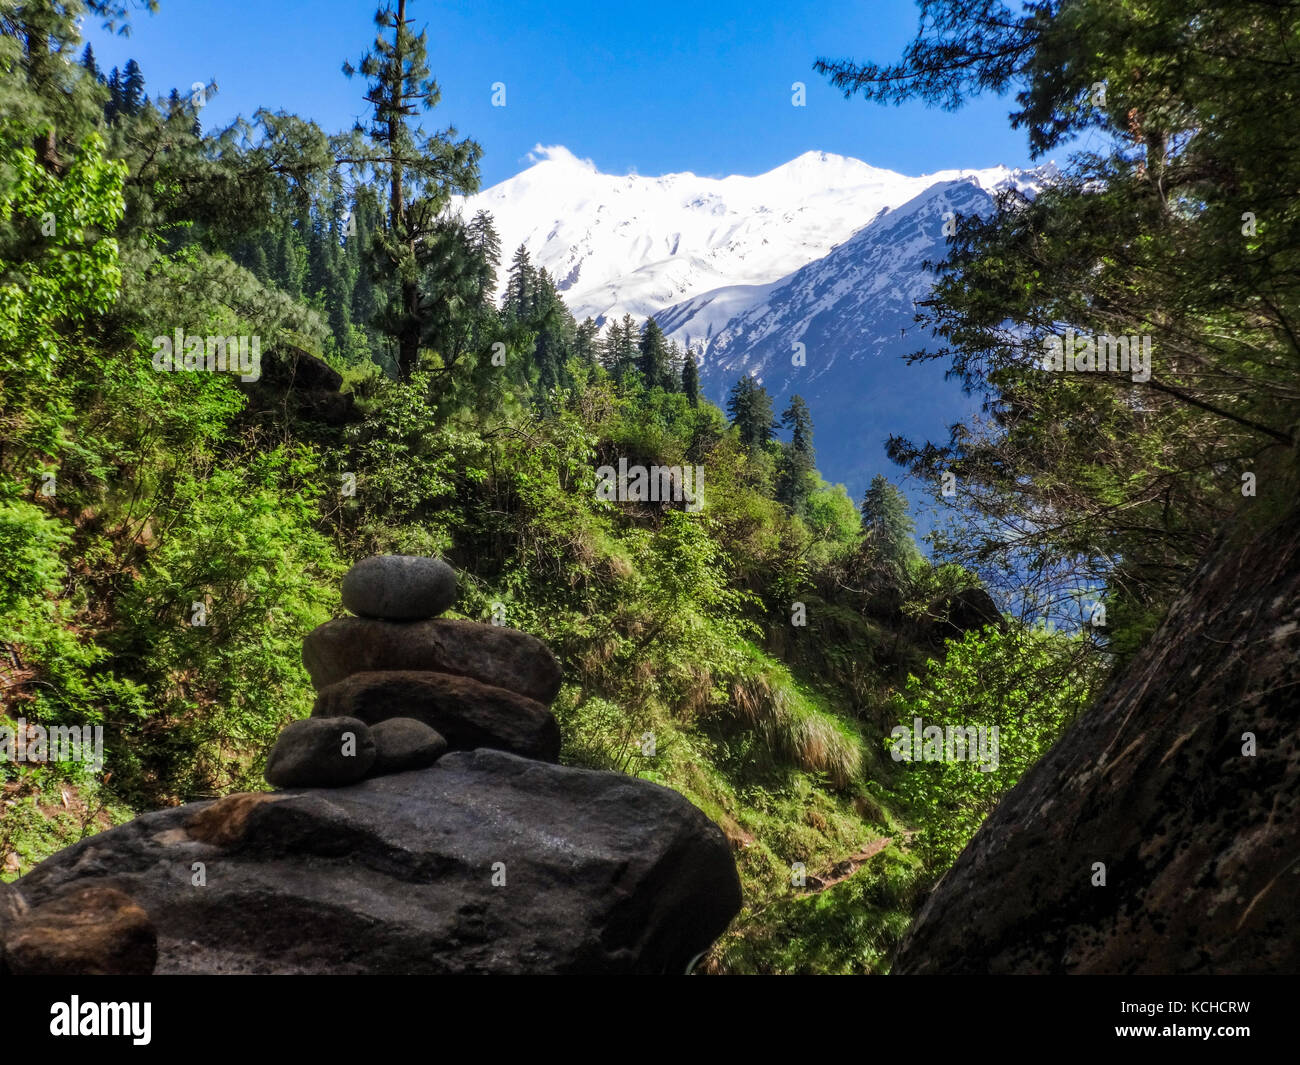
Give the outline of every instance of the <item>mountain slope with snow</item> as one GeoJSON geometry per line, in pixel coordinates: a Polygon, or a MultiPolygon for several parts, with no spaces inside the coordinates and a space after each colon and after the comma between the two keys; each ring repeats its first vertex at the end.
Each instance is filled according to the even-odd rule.
{"type": "MultiPolygon", "coordinates": [[[[721,404],[738,377],[753,373],[773,396],[778,414],[796,392],[808,402],[813,415],[819,468],[829,481],[845,483],[857,499],[877,471],[895,477],[899,471],[885,458],[884,445],[890,434],[945,440],[947,425],[969,414],[976,403],[943,377],[945,367],[934,363],[906,365],[903,357],[925,345],[927,337],[915,324],[916,302],[928,296],[936,276],[923,264],[944,258],[944,221],[950,215],[983,214],[993,209],[993,197],[972,177],[936,184],[902,206],[881,215],[832,252],[766,289],[760,298],[713,333],[701,366],[701,382],[708,397],[721,404]]],[[[675,322],[698,301],[668,310],[656,320],[675,322]]]]}
{"type": "Polygon", "coordinates": [[[457,204],[468,217],[480,209],[492,213],[507,262],[501,272],[499,294],[505,291],[505,266],[518,245],[525,245],[535,266],[547,268],[576,318],[644,317],[709,293],[709,308],[676,334],[701,337],[762,295],[751,289],[772,284],[828,253],[885,210],[899,206],[937,182],[968,176],[989,190],[1018,175],[1004,167],[910,177],[831,153],[809,152],[762,175],[711,178],[683,172],[656,177],[605,174],[561,147],[536,147],[534,166],[457,204]],[[728,298],[717,291],[734,289],[728,298]]]}

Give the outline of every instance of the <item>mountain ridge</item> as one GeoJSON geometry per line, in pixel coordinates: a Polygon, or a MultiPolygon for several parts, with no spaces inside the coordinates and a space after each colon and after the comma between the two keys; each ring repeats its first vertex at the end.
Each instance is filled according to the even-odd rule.
{"type": "MultiPolygon", "coordinates": [[[[513,177],[453,204],[468,217],[479,210],[490,211],[507,254],[523,244],[535,266],[547,269],[574,316],[604,321],[628,313],[641,319],[718,289],[772,284],[833,250],[884,210],[897,207],[937,182],[971,176],[991,190],[1026,173],[1002,166],[973,170],[946,170],[914,178],[833,153],[809,151],[763,174],[705,177],[686,171],[655,176],[606,174],[562,146],[536,146],[531,154],[534,164],[513,177]]],[[[503,268],[496,295],[504,294],[506,272],[503,268]]]]}

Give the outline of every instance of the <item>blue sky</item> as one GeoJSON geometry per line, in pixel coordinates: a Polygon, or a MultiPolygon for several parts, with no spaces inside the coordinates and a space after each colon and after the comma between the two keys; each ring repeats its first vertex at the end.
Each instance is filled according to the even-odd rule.
{"type": "MultiPolygon", "coordinates": [[[[1006,117],[1012,101],[989,97],[952,114],[914,104],[896,108],[845,99],[810,68],[818,56],[894,60],[915,32],[917,13],[912,0],[828,4],[825,0],[668,0],[653,4],[463,0],[408,0],[408,13],[429,30],[430,67],[442,90],[442,103],[425,121],[426,130],[452,125],[484,146],[482,173],[484,188],[521,171],[534,144],[561,144],[608,172],[654,174],[687,170],[713,176],[762,173],[808,150],[825,150],[910,174],[947,168],[1029,164],[1024,133],[1010,130],[1006,117]],[[791,106],[791,85],[798,80],[807,84],[807,106],[791,106]],[[495,81],[506,86],[506,107],[491,106],[495,81]]],[[[151,95],[215,78],[221,90],[203,112],[209,127],[266,105],[314,119],[329,131],[349,127],[362,113],[362,82],[341,75],[342,60],[357,61],[373,39],[375,0],[161,0],[157,15],[136,14],[129,38],[110,37],[90,22],[85,31],[104,70],[134,57],[141,63],[151,95]]]]}

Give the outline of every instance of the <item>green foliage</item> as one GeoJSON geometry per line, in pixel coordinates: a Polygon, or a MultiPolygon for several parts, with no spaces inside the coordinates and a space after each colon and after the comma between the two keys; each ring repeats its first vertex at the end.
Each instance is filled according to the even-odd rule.
{"type": "Polygon", "coordinates": [[[253,459],[248,467],[187,471],[178,478],[155,550],[150,553],[147,568],[123,595],[120,605],[122,624],[114,655],[149,687],[150,713],[166,722],[166,734],[155,744],[156,722],[120,723],[133,757],[160,777],[158,787],[183,795],[252,787],[261,767],[248,755],[265,749],[286,721],[309,713],[312,694],[299,658],[301,635],[329,618],[337,603],[336,585],[343,569],[328,538],[315,528],[325,481],[314,455],[276,449],[253,459]]]}
{"type": "Polygon", "coordinates": [[[109,235],[123,211],[122,184],[127,170],[123,163],[104,159],[102,140],[93,134],[83,145],[61,179],[39,164],[35,152],[10,131],[0,137],[0,376],[0,385],[7,390],[31,386],[50,377],[55,362],[65,354],[67,331],[87,316],[108,310],[121,282],[116,241],[109,235]]]}
{"type": "Polygon", "coordinates": [[[915,843],[938,872],[949,866],[999,800],[1047,750],[1096,694],[1100,671],[1082,636],[1067,637],[1043,629],[1009,628],[1005,633],[992,626],[966,633],[960,641],[948,641],[945,659],[921,676],[909,676],[905,688],[895,696],[894,707],[902,734],[884,740],[901,771],[895,789],[921,828],[915,843]],[[986,729],[984,747],[964,750],[965,758],[930,760],[927,749],[916,750],[910,738],[917,717],[922,726],[986,729]]]}
{"type": "Polygon", "coordinates": [[[791,890],[788,897],[774,901],[756,927],[735,930],[725,938],[716,954],[713,971],[721,973],[824,975],[867,975],[888,973],[891,957],[908,926],[923,878],[919,861],[895,845],[869,860],[865,869],[825,889],[806,892],[791,890]]]}

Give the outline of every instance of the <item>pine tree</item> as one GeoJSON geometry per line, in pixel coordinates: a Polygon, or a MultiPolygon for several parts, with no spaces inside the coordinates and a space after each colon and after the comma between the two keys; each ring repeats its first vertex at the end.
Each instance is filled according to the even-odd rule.
{"type": "Polygon", "coordinates": [[[430,246],[423,287],[439,297],[429,306],[423,342],[440,356],[444,365],[454,365],[467,351],[481,349],[480,340],[495,318],[495,309],[484,296],[485,288],[489,289],[495,277],[494,268],[483,258],[487,250],[465,224],[458,215],[439,220],[429,238],[430,246]]]}
{"type": "Polygon", "coordinates": [[[683,362],[681,381],[681,391],[686,397],[692,407],[698,407],[700,399],[700,385],[698,369],[694,354],[688,348],[683,362]]]}
{"type": "Polygon", "coordinates": [[[373,271],[369,268],[367,250],[373,246],[375,230],[382,224],[382,212],[373,189],[365,187],[359,189],[352,203],[344,240],[344,254],[355,277],[351,295],[351,319],[365,330],[370,340],[372,354],[377,355],[381,349],[380,335],[373,325],[380,314],[383,299],[373,271]]]}
{"type": "Polygon", "coordinates": [[[543,267],[535,272],[531,289],[529,303],[529,317],[535,320],[540,318],[548,312],[556,295],[553,283],[548,271],[543,267]]]}
{"type": "Polygon", "coordinates": [[[662,385],[665,391],[677,393],[681,391],[682,376],[685,359],[681,347],[674,338],[668,345],[666,375],[662,385]]]}
{"type": "Polygon", "coordinates": [[[887,565],[900,574],[905,572],[908,564],[920,555],[914,540],[914,524],[909,514],[907,501],[900,490],[882,475],[876,474],[866,492],[861,507],[862,528],[867,538],[868,548],[887,565]]]}
{"type": "Polygon", "coordinates": [[[668,350],[663,333],[652,316],[647,319],[642,329],[638,344],[637,365],[648,388],[664,387],[669,385],[671,374],[668,350]]]}
{"type": "Polygon", "coordinates": [[[383,329],[397,344],[399,374],[405,379],[413,372],[440,293],[423,288],[431,261],[446,254],[437,238],[441,213],[453,194],[477,191],[480,147],[470,140],[454,141],[455,129],[428,136],[415,120],[418,113],[435,108],[441,94],[427,67],[427,30],[415,35],[406,14],[407,0],[396,0],[396,8],[386,3],[374,16],[380,30],[373,48],[355,68],[348,62],[342,68],[349,77],[359,73],[367,79],[366,99],[374,115],[367,131],[356,130],[351,147],[340,161],[379,175],[388,193],[387,215],[376,237],[371,263],[379,278],[391,283],[394,291],[383,319],[383,329]]]}
{"type": "Polygon", "coordinates": [[[630,314],[625,314],[621,320],[612,321],[604,342],[602,360],[606,368],[617,382],[622,382],[627,373],[635,368],[637,357],[637,331],[635,323],[630,314]]]}
{"type": "Polygon", "coordinates": [[[551,390],[561,384],[562,368],[567,356],[564,316],[567,312],[559,299],[548,271],[543,267],[537,272],[531,296],[531,320],[537,330],[537,338],[533,354],[533,363],[536,373],[536,391],[538,399],[544,403],[551,390]]]}
{"type": "Polygon", "coordinates": [[[106,82],[109,92],[109,96],[104,109],[105,119],[107,123],[112,123],[116,117],[124,111],[124,102],[122,79],[119,69],[115,66],[111,71],[106,82]]]}
{"type": "Polygon", "coordinates": [[[574,357],[586,365],[595,365],[599,360],[599,328],[593,318],[588,317],[575,330],[574,357]]]}
{"type": "Polygon", "coordinates": [[[742,444],[752,451],[762,448],[771,437],[775,429],[772,400],[764,387],[751,375],[747,375],[738,381],[729,394],[726,408],[731,420],[731,424],[737,428],[742,444]]]}
{"type": "Polygon", "coordinates": [[[121,84],[121,94],[122,98],[121,107],[122,112],[128,115],[136,115],[142,110],[147,98],[145,94],[145,81],[140,67],[136,60],[130,58],[125,67],[121,84]]]}
{"type": "Polygon", "coordinates": [[[467,227],[467,236],[477,264],[476,283],[480,302],[491,305],[493,300],[497,281],[497,272],[501,259],[501,243],[490,214],[482,210],[477,212],[467,227]]]}
{"type": "Polygon", "coordinates": [[[104,81],[103,76],[96,62],[92,45],[87,43],[83,52],[81,60],[82,67],[90,73],[92,77],[99,81],[104,81]]]}
{"type": "Polygon", "coordinates": [[[508,274],[505,307],[506,312],[521,321],[529,317],[534,300],[535,277],[529,254],[525,246],[521,244],[516,250],[512,259],[508,274]]]}
{"type": "Polygon", "coordinates": [[[812,422],[810,410],[800,395],[793,395],[787,408],[782,417],[781,424],[792,432],[792,439],[784,448],[778,479],[777,499],[797,513],[801,513],[807,501],[810,489],[810,476],[815,470],[815,453],[812,442],[812,422]]]}

